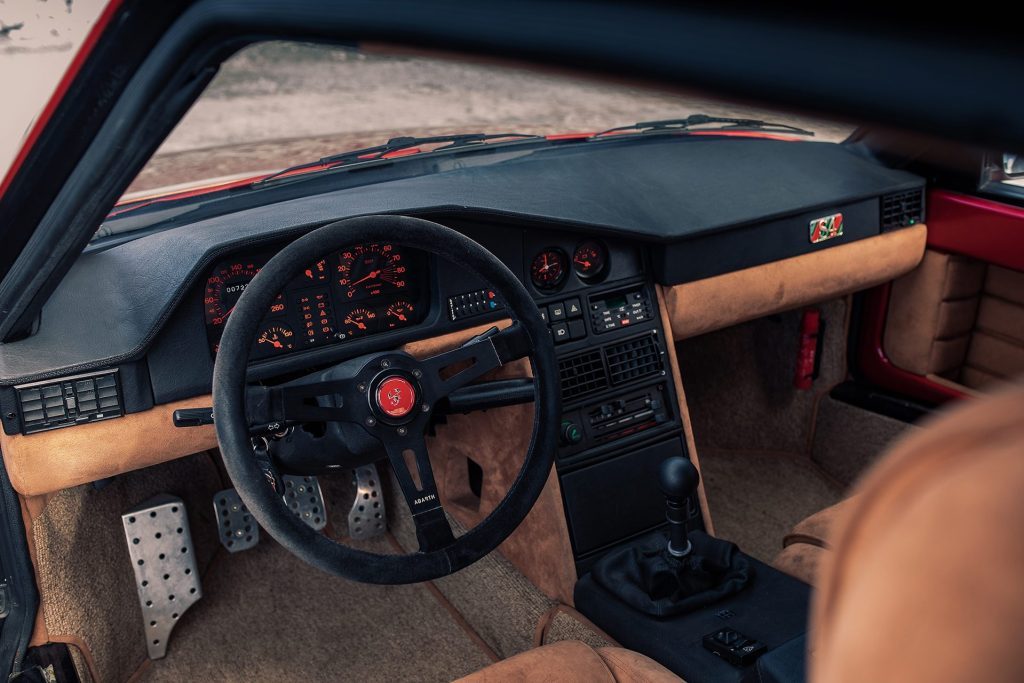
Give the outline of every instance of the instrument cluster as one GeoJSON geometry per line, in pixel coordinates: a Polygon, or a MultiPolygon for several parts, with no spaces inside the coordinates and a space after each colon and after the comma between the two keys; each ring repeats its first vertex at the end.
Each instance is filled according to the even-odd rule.
{"type": "MultiPolygon", "coordinates": [[[[278,296],[263,320],[251,353],[251,359],[262,359],[293,351],[410,326],[422,321],[426,313],[426,256],[420,252],[390,244],[375,243],[356,245],[333,252],[298,274],[278,296]]],[[[213,353],[217,352],[225,324],[243,291],[273,254],[259,253],[226,260],[215,265],[207,277],[203,301],[208,337],[213,353]]]]}

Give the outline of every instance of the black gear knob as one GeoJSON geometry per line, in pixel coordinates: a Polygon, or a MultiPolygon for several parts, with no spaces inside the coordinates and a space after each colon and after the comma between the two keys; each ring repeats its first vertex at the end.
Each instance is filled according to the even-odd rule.
{"type": "Polygon", "coordinates": [[[659,485],[666,498],[666,519],[669,525],[669,541],[666,549],[670,555],[681,558],[689,554],[692,547],[689,541],[687,527],[690,515],[690,503],[697,490],[700,478],[696,468],[686,457],[674,456],[663,461],[659,474],[659,485]]]}
{"type": "Polygon", "coordinates": [[[700,479],[697,469],[688,459],[680,456],[676,456],[665,459],[660,467],[659,484],[663,494],[670,499],[684,500],[693,496],[697,489],[700,479]]]}

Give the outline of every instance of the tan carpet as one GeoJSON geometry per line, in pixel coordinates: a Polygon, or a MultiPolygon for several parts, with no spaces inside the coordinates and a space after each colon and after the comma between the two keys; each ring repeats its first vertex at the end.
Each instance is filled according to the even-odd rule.
{"type": "Polygon", "coordinates": [[[807,458],[785,454],[705,449],[699,452],[705,488],[717,536],[733,541],[745,552],[765,562],[770,562],[781,549],[782,538],[795,524],[807,516],[842,499],[843,489],[807,458]]]}
{"type": "MultiPolygon", "coordinates": [[[[221,555],[204,582],[204,598],[185,614],[172,637],[167,658],[151,665],[144,681],[389,681],[448,681],[490,664],[491,660],[423,586],[369,586],[335,578],[306,565],[265,536],[257,548],[234,555],[221,555]]],[[[386,541],[380,539],[378,552],[386,552],[386,541]]]]}
{"type": "Polygon", "coordinates": [[[100,681],[124,681],[146,658],[145,637],[140,606],[120,516],[125,511],[162,491],[185,499],[198,564],[202,568],[210,561],[218,544],[211,500],[221,483],[211,457],[204,453],[120,476],[100,489],[88,484],[62,491],[52,499],[34,525],[34,536],[39,564],[38,581],[47,628],[52,640],[63,641],[70,637],[83,639],[88,646],[100,681]]]}

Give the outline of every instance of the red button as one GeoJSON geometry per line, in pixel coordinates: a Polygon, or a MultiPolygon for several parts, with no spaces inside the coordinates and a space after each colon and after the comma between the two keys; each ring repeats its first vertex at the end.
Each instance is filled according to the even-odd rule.
{"type": "Polygon", "coordinates": [[[407,415],[415,408],[416,398],[415,390],[410,382],[401,376],[393,376],[386,379],[379,384],[376,393],[376,401],[381,411],[390,417],[399,418],[407,415]]]}

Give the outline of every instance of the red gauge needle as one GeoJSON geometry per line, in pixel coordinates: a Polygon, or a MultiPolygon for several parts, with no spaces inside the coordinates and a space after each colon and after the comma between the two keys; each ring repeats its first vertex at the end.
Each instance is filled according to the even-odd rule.
{"type": "Polygon", "coordinates": [[[549,266],[547,253],[543,255],[544,264],[541,269],[541,271],[545,271],[549,269],[551,267],[549,266]]]}
{"type": "Polygon", "coordinates": [[[585,268],[589,268],[591,265],[590,261],[584,260],[582,261],[578,259],[575,259],[575,262],[585,267],[585,268]]]}
{"type": "Polygon", "coordinates": [[[381,271],[377,269],[376,271],[372,271],[367,275],[353,283],[348,286],[353,287],[367,280],[372,279],[378,277],[381,271]]]}
{"type": "Polygon", "coordinates": [[[283,348],[283,344],[279,341],[264,338],[259,341],[265,343],[269,343],[275,348],[283,348]]]}
{"type": "Polygon", "coordinates": [[[361,330],[365,330],[366,326],[364,323],[350,319],[349,317],[345,319],[346,324],[353,324],[357,326],[361,330]]]}

